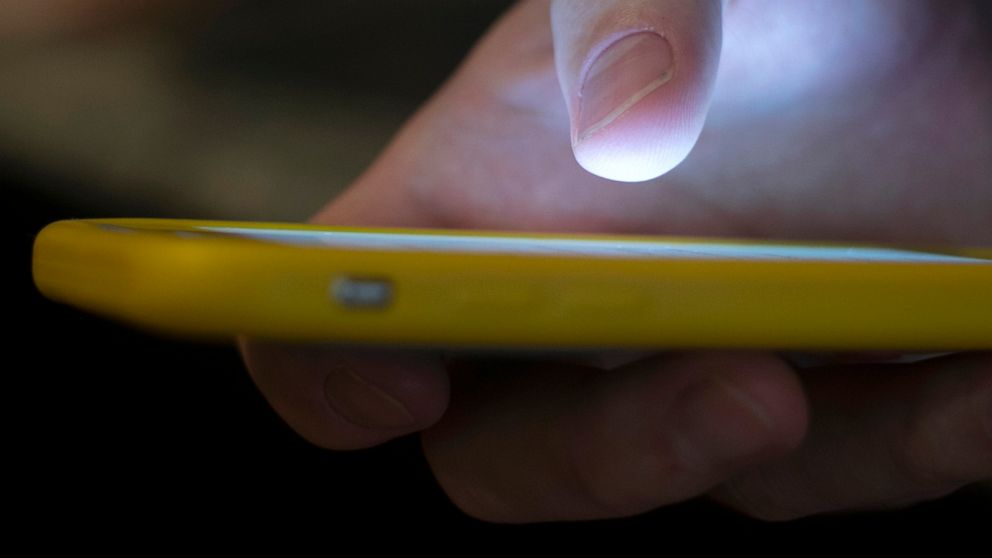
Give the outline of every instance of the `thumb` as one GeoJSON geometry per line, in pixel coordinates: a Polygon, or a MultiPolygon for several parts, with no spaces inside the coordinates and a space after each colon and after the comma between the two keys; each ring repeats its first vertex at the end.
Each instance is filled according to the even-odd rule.
{"type": "Polygon", "coordinates": [[[655,178],[671,170],[687,156],[698,138],[704,122],[719,61],[721,38],[721,0],[553,0],[551,11],[557,72],[570,116],[573,151],[579,164],[591,173],[613,180],[633,182],[655,178]]]}

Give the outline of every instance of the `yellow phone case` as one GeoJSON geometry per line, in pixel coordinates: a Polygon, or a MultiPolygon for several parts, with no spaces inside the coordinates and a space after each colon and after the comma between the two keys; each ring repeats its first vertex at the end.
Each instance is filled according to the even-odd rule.
{"type": "Polygon", "coordinates": [[[992,249],[927,249],[672,238],[339,228],[298,225],[147,219],[57,221],[40,232],[35,243],[33,269],[36,285],[47,297],[145,327],[183,335],[222,337],[239,335],[282,340],[446,346],[544,348],[642,347],[649,348],[750,347],[785,349],[877,349],[956,350],[992,348],[992,249]],[[413,247],[399,248],[389,243],[397,239],[413,247]],[[361,243],[334,241],[335,234],[361,243]]]}

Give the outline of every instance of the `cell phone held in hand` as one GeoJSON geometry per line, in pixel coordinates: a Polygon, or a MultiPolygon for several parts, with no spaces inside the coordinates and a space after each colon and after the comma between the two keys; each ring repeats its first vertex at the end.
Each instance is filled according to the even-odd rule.
{"type": "Polygon", "coordinates": [[[720,348],[969,350],[992,348],[992,248],[919,248],[871,245],[810,244],[697,238],[502,233],[440,230],[338,228],[303,225],[151,219],[61,220],[42,229],[34,245],[33,272],[36,285],[46,297],[147,328],[185,336],[214,338],[240,335],[274,340],[484,348],[720,348]]]}

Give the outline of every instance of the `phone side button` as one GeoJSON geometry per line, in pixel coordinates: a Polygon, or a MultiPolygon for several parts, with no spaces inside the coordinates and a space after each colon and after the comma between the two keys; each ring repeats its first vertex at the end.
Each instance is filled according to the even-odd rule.
{"type": "Polygon", "coordinates": [[[392,282],[386,278],[376,277],[364,277],[341,275],[333,279],[329,290],[330,298],[339,305],[347,309],[354,309],[358,310],[365,309],[378,310],[386,308],[392,303],[394,295],[394,288],[392,282]]]}

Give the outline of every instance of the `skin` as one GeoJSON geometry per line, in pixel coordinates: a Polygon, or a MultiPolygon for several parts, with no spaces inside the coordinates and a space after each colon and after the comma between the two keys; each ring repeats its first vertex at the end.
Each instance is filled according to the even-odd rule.
{"type": "MultiPolygon", "coordinates": [[[[992,241],[992,111],[988,48],[968,4],[828,2],[791,3],[575,2],[522,1],[489,32],[443,89],[409,122],[375,164],[348,191],[317,214],[314,222],[331,224],[654,233],[991,245],[992,241]],[[636,141],[685,142],[686,129],[666,128],[653,118],[677,97],[689,119],[706,118],[697,142],[678,167],[646,183],[626,184],[604,180],[576,164],[583,146],[574,146],[582,67],[614,33],[660,26],[669,38],[680,73],[599,133],[598,144],[637,149],[636,141]]],[[[334,449],[363,447],[421,430],[425,453],[444,491],[467,513],[491,521],[520,522],[626,516],[705,493],[756,518],[787,519],[823,512],[895,506],[938,496],[992,475],[992,355],[961,354],[913,364],[842,361],[799,371],[772,352],[667,352],[615,366],[551,362],[445,360],[436,355],[248,344],[244,350],[253,377],[282,416],[312,442],[334,449]]]]}
{"type": "MultiPolygon", "coordinates": [[[[992,245],[992,78],[989,41],[968,3],[813,0],[805,2],[568,1],[523,0],[493,27],[447,84],[414,116],[370,169],[312,219],[325,224],[613,232],[992,245]],[[616,37],[647,30],[669,40],[676,70],[668,81],[582,144],[583,72],[616,37]],[[611,182],[610,157],[638,154],[645,144],[660,146],[643,159],[645,184],[611,182]]],[[[368,447],[407,433],[421,432],[425,453],[444,491],[467,513],[490,521],[521,522],[626,516],[704,494],[757,518],[786,519],[824,512],[896,506],[939,496],[972,482],[992,478],[992,354],[959,354],[909,365],[844,359],[799,371],[774,352],[670,352],[617,362],[475,361],[407,351],[270,345],[244,341],[242,347],[251,375],[276,410],[303,436],[322,447],[341,449],[368,447]]]]}

